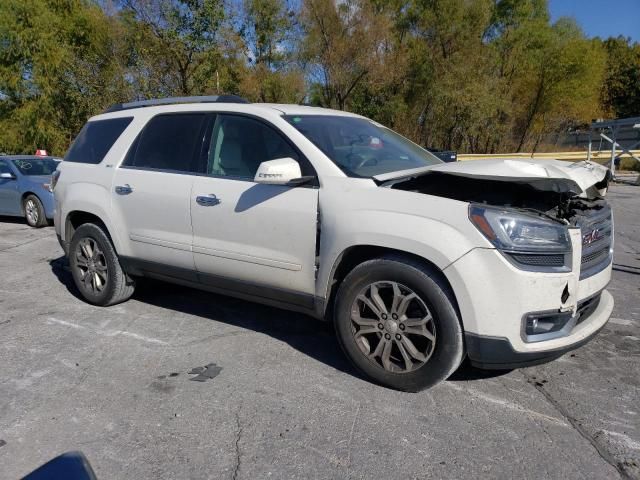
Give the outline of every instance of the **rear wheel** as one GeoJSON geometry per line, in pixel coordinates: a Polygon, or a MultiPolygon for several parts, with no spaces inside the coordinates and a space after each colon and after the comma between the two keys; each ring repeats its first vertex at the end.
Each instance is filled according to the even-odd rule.
{"type": "Polygon", "coordinates": [[[125,301],[133,294],[135,286],[123,270],[110,239],[102,228],[94,224],[88,223],[80,226],[75,232],[72,238],[69,249],[69,257],[70,265],[75,284],[84,298],[90,303],[101,306],[109,306],[125,301]]]}
{"type": "Polygon", "coordinates": [[[409,259],[393,256],[368,261],[356,267],[343,281],[338,292],[334,318],[339,341],[346,354],[358,369],[377,382],[389,387],[407,391],[417,391],[431,386],[447,378],[461,363],[464,351],[461,327],[450,290],[438,273],[409,259]]]}
{"type": "Polygon", "coordinates": [[[30,193],[23,201],[23,209],[25,216],[25,218],[29,226],[36,228],[40,228],[48,225],[45,212],[42,204],[38,197],[30,193]]]}

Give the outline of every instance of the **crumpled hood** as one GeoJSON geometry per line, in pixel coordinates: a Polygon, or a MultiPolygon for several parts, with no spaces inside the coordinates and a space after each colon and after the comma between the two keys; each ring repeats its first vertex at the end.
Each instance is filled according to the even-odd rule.
{"type": "Polygon", "coordinates": [[[586,161],[573,163],[556,160],[491,159],[460,162],[455,162],[439,164],[423,168],[381,175],[373,178],[379,183],[394,182],[398,180],[436,173],[483,179],[500,180],[517,183],[526,183],[542,190],[572,193],[585,197],[595,189],[600,196],[604,196],[610,175],[609,169],[596,163],[586,161]]]}

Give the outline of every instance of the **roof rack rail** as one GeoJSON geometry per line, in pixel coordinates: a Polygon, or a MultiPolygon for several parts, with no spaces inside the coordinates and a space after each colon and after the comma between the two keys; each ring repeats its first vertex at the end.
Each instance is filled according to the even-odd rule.
{"type": "Polygon", "coordinates": [[[118,111],[151,106],[155,106],[185,103],[250,103],[245,99],[236,95],[219,95],[215,96],[196,96],[174,97],[144,100],[118,104],[114,104],[102,113],[109,113],[118,111]]]}

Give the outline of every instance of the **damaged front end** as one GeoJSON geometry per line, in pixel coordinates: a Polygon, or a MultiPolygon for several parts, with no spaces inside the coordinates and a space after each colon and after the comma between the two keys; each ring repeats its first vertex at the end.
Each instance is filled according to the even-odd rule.
{"type": "Polygon", "coordinates": [[[604,198],[611,178],[610,171],[602,166],[586,162],[571,164],[556,161],[530,162],[519,160],[490,160],[436,166],[428,170],[383,178],[376,178],[380,185],[390,188],[469,202],[469,218],[488,240],[518,268],[531,271],[554,272],[570,271],[575,267],[569,229],[580,229],[580,280],[602,271],[612,262],[613,222],[610,207],[604,198]]]}

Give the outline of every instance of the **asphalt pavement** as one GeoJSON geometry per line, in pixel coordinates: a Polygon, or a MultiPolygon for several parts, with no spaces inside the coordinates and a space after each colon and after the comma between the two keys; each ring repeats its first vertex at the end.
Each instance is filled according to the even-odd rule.
{"type": "Polygon", "coordinates": [[[617,220],[614,274],[610,289],[617,303],[610,322],[594,341],[548,365],[505,372],[482,372],[464,365],[451,379],[421,394],[403,393],[379,387],[359,377],[345,360],[328,325],[300,315],[160,282],[143,282],[129,302],[109,308],[92,307],[79,299],[52,228],[33,230],[21,221],[0,217],[0,479],[17,479],[64,451],[81,450],[89,459],[99,479],[273,479],[554,478],[640,478],[640,187],[617,185],[609,192],[617,220]]]}

